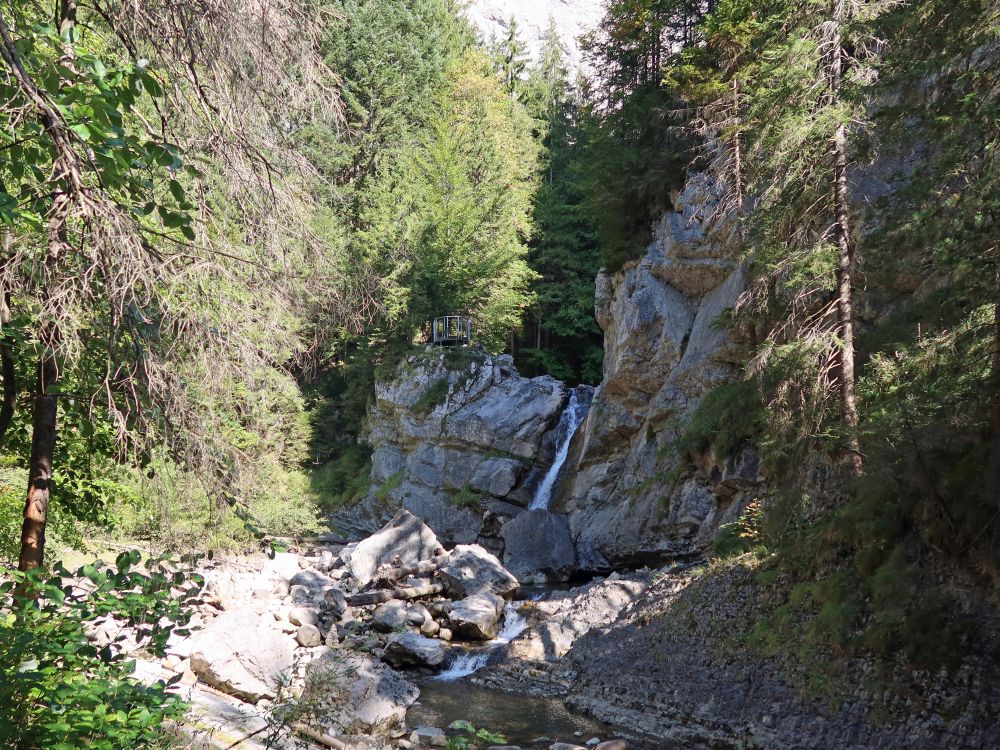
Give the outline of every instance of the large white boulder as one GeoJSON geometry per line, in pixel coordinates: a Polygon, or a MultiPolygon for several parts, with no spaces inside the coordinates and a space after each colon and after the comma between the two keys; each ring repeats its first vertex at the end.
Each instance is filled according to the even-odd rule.
{"type": "Polygon", "coordinates": [[[485,592],[495,594],[505,598],[511,597],[519,588],[518,579],[505,569],[499,559],[479,545],[458,545],[451,553],[447,561],[440,567],[438,574],[450,597],[466,597],[485,592]]]}
{"type": "Polygon", "coordinates": [[[501,619],[504,608],[504,599],[492,593],[482,592],[454,603],[449,613],[449,618],[454,633],[462,637],[477,640],[490,640],[496,637],[499,632],[501,619]]]}
{"type": "Polygon", "coordinates": [[[291,671],[295,644],[293,639],[265,625],[259,613],[244,607],[225,612],[192,637],[190,658],[192,671],[206,683],[226,693],[253,702],[265,697],[274,697],[277,688],[291,671]]]}
{"type": "Polygon", "coordinates": [[[405,509],[401,509],[384,527],[359,543],[350,554],[347,565],[358,584],[363,585],[371,581],[377,569],[382,565],[392,562],[397,556],[403,565],[411,564],[433,557],[443,549],[433,531],[418,518],[405,509]]]}
{"type": "Polygon", "coordinates": [[[306,699],[315,704],[320,723],[333,734],[361,734],[375,736],[383,736],[395,733],[404,727],[407,709],[414,704],[419,696],[419,689],[396,672],[368,656],[332,649],[307,666],[306,699]]]}

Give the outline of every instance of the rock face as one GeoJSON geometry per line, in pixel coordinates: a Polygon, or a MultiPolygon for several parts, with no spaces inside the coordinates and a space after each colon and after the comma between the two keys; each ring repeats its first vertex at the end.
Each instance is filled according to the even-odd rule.
{"type": "Polygon", "coordinates": [[[509,356],[492,356],[476,348],[450,351],[434,348],[410,356],[391,379],[376,385],[376,400],[368,416],[366,440],[373,448],[372,489],[363,501],[334,520],[339,526],[362,536],[379,528],[402,507],[425,521],[444,545],[483,543],[500,553],[499,526],[529,504],[530,486],[538,472],[535,463],[550,457],[551,449],[543,439],[557,421],[568,398],[565,385],[549,377],[526,379],[517,373],[509,356]]]}
{"type": "MultiPolygon", "coordinates": [[[[645,594],[608,623],[578,637],[566,658],[575,678],[568,688],[570,705],[603,719],[663,738],[666,746],[821,749],[834,747],[867,750],[903,747],[925,750],[1000,747],[1000,724],[995,720],[1000,699],[1000,676],[996,660],[987,656],[987,646],[975,647],[954,674],[922,671],[892,675],[899,693],[882,686],[873,690],[871,664],[859,659],[847,660],[821,679],[843,684],[853,695],[843,703],[810,697],[795,642],[771,657],[733,644],[762,620],[758,607],[763,598],[754,566],[739,562],[701,576],[656,575],[645,594]]],[[[983,641],[997,643],[995,622],[983,641]]]]}
{"type": "Polygon", "coordinates": [[[256,701],[265,697],[273,697],[283,675],[287,674],[292,667],[294,647],[293,641],[263,624],[259,613],[249,609],[236,609],[223,613],[192,638],[190,659],[192,671],[202,680],[222,691],[249,701],[256,701]]]}
{"type": "Polygon", "coordinates": [[[557,489],[552,509],[568,515],[580,567],[599,570],[615,566],[654,563],[666,558],[697,553],[710,544],[720,524],[735,519],[742,510],[742,490],[756,482],[756,460],[750,452],[739,473],[720,493],[718,483],[726,468],[723,461],[706,456],[704,472],[672,485],[665,480],[677,461],[671,446],[705,393],[734,376],[738,349],[727,333],[714,325],[722,312],[734,305],[746,286],[746,273],[736,260],[740,245],[731,224],[715,220],[716,187],[707,175],[694,175],[675,201],[675,210],[667,214],[654,229],[654,239],[642,258],[631,262],[613,276],[598,275],[596,313],[605,334],[604,375],[586,419],[576,433],[567,464],[566,478],[557,489]]]}
{"type": "Polygon", "coordinates": [[[575,569],[576,554],[568,520],[563,516],[541,509],[533,509],[519,515],[504,526],[501,533],[505,543],[504,564],[522,583],[566,580],[575,569]]]}

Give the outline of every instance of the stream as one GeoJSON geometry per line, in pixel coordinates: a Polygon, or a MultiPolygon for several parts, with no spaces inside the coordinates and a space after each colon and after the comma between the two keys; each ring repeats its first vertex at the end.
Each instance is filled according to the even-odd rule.
{"type": "MultiPolygon", "coordinates": [[[[504,624],[496,638],[478,647],[470,647],[459,653],[445,670],[433,676],[412,678],[421,690],[419,701],[407,713],[407,723],[411,726],[448,727],[453,721],[466,720],[474,726],[503,734],[509,743],[523,747],[548,747],[554,740],[580,745],[595,737],[604,740],[620,736],[629,738],[629,747],[633,750],[669,750],[660,742],[651,742],[638,737],[626,728],[616,727],[570,709],[559,698],[506,692],[478,684],[469,678],[474,673],[504,658],[505,647],[527,629],[527,621],[516,609],[523,604],[524,599],[506,604],[504,624]]],[[[551,591],[564,587],[558,586],[530,587],[528,599],[537,601],[551,591]]]]}

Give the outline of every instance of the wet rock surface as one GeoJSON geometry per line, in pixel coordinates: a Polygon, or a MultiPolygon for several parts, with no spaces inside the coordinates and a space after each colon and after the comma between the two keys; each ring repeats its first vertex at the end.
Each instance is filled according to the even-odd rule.
{"type": "Polygon", "coordinates": [[[576,569],[576,551],[567,517],[542,509],[533,509],[524,512],[503,526],[501,533],[504,540],[504,564],[522,583],[566,582],[576,569]]]}

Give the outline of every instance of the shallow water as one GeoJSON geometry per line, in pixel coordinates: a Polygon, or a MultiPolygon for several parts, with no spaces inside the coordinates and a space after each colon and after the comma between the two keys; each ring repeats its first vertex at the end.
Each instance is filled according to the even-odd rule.
{"type": "Polygon", "coordinates": [[[529,743],[544,736],[550,741],[588,739],[595,736],[605,739],[611,736],[607,728],[599,722],[569,711],[559,699],[505,693],[464,680],[448,682],[426,680],[419,683],[421,694],[419,704],[411,709],[407,718],[411,726],[423,725],[445,727],[455,720],[467,720],[478,728],[482,727],[504,734],[510,743],[529,743]],[[580,738],[573,734],[581,730],[586,736],[580,738]]]}
{"type": "MultiPolygon", "coordinates": [[[[411,709],[407,716],[407,725],[446,727],[455,720],[467,720],[478,728],[485,728],[504,735],[508,742],[526,748],[546,747],[554,741],[582,744],[594,736],[604,740],[620,736],[611,726],[584,715],[569,710],[560,699],[520,694],[510,694],[474,684],[468,679],[448,682],[425,679],[417,681],[421,691],[420,702],[411,709]]],[[[654,745],[631,738],[629,747],[635,750],[671,750],[661,743],[654,745]]]]}
{"type": "Polygon", "coordinates": [[[470,675],[486,666],[491,656],[499,650],[504,648],[527,628],[527,620],[518,612],[516,603],[508,603],[505,608],[504,622],[502,628],[497,637],[488,642],[485,646],[471,649],[465,653],[457,655],[446,670],[436,675],[431,679],[446,681],[454,681],[470,675]]]}

